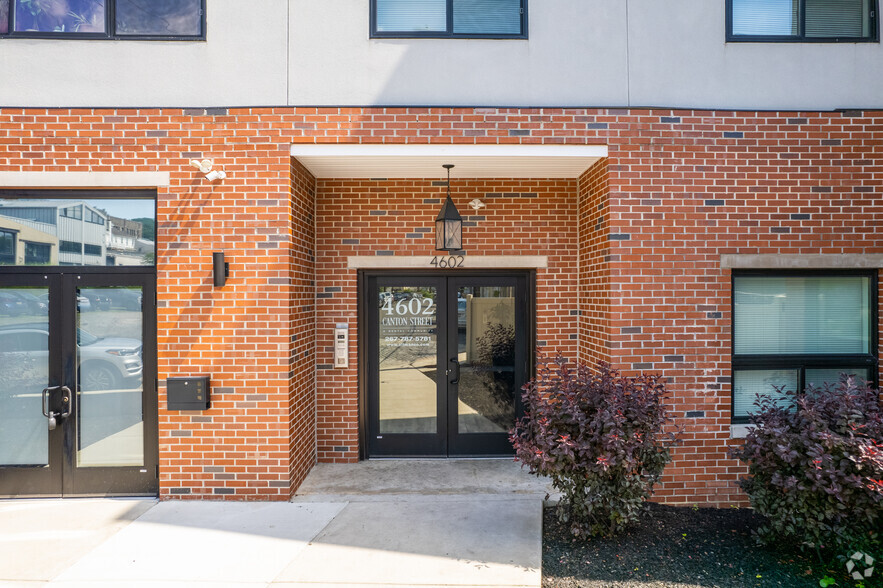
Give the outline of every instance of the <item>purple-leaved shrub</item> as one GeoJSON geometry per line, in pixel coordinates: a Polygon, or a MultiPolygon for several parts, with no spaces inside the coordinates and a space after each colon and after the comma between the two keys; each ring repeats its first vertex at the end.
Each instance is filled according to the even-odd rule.
{"type": "Polygon", "coordinates": [[[569,524],[572,534],[579,537],[614,534],[636,519],[670,458],[670,448],[675,442],[675,433],[665,431],[670,421],[663,403],[665,391],[661,377],[644,375],[633,378],[623,377],[602,363],[595,373],[582,363],[574,367],[559,354],[553,361],[540,358],[536,378],[523,386],[523,399],[526,413],[510,433],[517,459],[529,467],[531,473],[550,477],[554,488],[563,494],[557,510],[559,519],[569,524]]]}
{"type": "Polygon", "coordinates": [[[873,548],[875,532],[883,528],[883,420],[879,392],[849,376],[843,375],[838,384],[821,389],[809,388],[804,394],[782,389],[784,402],[763,395],[754,403],[758,410],[751,415],[752,427],[743,445],[731,450],[731,455],[748,464],[750,475],[739,482],[748,495],[754,509],[769,520],[759,531],[758,538],[767,543],[789,540],[815,549],[850,549],[857,546],[873,548]]]}

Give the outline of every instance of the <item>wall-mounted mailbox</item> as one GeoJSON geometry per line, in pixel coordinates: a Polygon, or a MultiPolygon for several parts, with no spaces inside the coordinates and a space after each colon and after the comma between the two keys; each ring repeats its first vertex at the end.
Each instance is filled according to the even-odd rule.
{"type": "Polygon", "coordinates": [[[178,377],[167,379],[167,410],[206,410],[210,408],[210,398],[209,377],[178,377]]]}

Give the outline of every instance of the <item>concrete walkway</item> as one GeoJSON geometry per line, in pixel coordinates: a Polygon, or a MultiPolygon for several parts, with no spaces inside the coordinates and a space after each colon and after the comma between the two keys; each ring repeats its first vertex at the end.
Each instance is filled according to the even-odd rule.
{"type": "Polygon", "coordinates": [[[371,461],[350,465],[317,465],[291,503],[261,503],[116,499],[24,500],[0,501],[0,587],[46,586],[72,588],[101,587],[262,587],[457,586],[540,586],[542,500],[548,488],[509,460],[418,460],[410,461],[371,461]]]}

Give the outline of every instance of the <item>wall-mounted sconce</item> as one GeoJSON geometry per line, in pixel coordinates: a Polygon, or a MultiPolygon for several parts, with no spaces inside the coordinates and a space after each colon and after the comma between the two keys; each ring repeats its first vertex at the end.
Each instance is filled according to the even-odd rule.
{"type": "Polygon", "coordinates": [[[441,166],[447,170],[447,197],[436,219],[436,249],[446,251],[457,251],[462,249],[462,219],[453,202],[450,195],[450,170],[455,166],[452,164],[445,164],[441,166]]]}
{"type": "Polygon", "coordinates": [[[468,203],[470,207],[474,210],[476,214],[480,211],[480,209],[486,206],[485,203],[478,198],[476,198],[468,203]]]}
{"type": "Polygon", "coordinates": [[[229,274],[229,263],[225,261],[225,256],[223,252],[213,252],[213,271],[214,287],[223,287],[229,274]]]}
{"type": "Polygon", "coordinates": [[[225,179],[227,176],[223,169],[213,170],[214,165],[212,160],[206,159],[200,160],[194,159],[190,161],[190,165],[204,174],[205,179],[211,182],[225,179]]]}

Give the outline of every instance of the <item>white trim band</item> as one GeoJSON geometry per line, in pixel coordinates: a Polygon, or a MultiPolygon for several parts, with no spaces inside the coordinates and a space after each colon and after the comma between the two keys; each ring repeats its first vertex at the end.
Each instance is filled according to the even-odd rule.
{"type": "Polygon", "coordinates": [[[443,163],[455,165],[451,179],[474,178],[577,178],[599,160],[608,156],[608,147],[604,145],[592,145],[480,144],[476,145],[428,144],[313,144],[297,143],[291,146],[290,154],[296,158],[317,178],[371,179],[416,178],[444,179],[443,163]]]}
{"type": "Polygon", "coordinates": [[[347,267],[351,269],[424,269],[428,271],[445,268],[430,263],[434,260],[455,258],[457,265],[454,269],[531,269],[548,267],[548,256],[484,256],[480,255],[446,256],[442,255],[436,256],[429,255],[419,256],[394,256],[351,256],[347,258],[347,267]],[[458,263],[462,256],[462,266],[458,263]]]}
{"type": "Polygon", "coordinates": [[[0,172],[0,188],[149,188],[170,186],[170,176],[168,172],[0,172]]]}
{"type": "Polygon", "coordinates": [[[573,157],[608,157],[608,145],[582,145],[492,144],[362,144],[320,143],[296,143],[291,145],[291,155],[295,157],[306,156],[329,157],[431,157],[438,156],[461,157],[508,157],[513,158],[548,157],[552,158],[573,157]]]}
{"type": "Polygon", "coordinates": [[[868,269],[883,268],[883,254],[797,254],[791,255],[769,254],[723,254],[720,263],[722,269],[868,269]]]}

